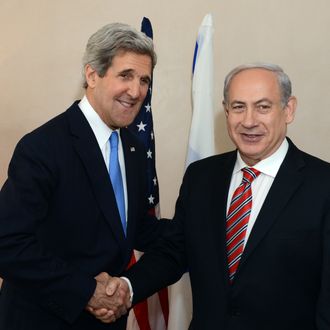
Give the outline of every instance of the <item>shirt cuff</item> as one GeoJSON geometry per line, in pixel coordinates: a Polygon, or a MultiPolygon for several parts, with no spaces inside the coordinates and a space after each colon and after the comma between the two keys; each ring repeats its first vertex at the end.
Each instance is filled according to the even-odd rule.
{"type": "Polygon", "coordinates": [[[130,302],[132,302],[134,293],[133,290],[130,280],[126,277],[120,277],[122,280],[123,278],[124,282],[125,280],[129,288],[130,294],[130,302]]]}

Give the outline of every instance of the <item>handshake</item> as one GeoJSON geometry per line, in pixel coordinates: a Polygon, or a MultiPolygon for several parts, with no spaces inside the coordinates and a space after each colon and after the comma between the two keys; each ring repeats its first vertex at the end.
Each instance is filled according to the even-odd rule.
{"type": "Polygon", "coordinates": [[[125,314],[131,306],[130,291],[129,287],[126,281],[120,278],[116,277],[111,277],[108,273],[103,272],[95,277],[97,283],[96,288],[93,295],[86,306],[86,310],[89,312],[102,322],[107,323],[113,322],[120,317],[125,314]]]}

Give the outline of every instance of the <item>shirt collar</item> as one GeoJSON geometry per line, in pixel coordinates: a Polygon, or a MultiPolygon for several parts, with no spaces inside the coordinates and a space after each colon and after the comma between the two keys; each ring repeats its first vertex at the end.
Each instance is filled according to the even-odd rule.
{"type": "MultiPolygon", "coordinates": [[[[113,131],[113,130],[108,127],[103,121],[98,114],[93,108],[85,95],[79,103],[78,105],[86,118],[93,131],[98,143],[101,148],[108,142],[110,136],[113,131]]],[[[119,129],[118,132],[119,134],[119,129]]]]}
{"type": "MultiPolygon", "coordinates": [[[[253,167],[261,172],[274,178],[275,178],[276,175],[285,157],[288,150],[289,146],[287,139],[285,138],[279,148],[271,155],[265,159],[264,159],[259,162],[254,166],[253,167]]],[[[240,154],[238,150],[237,152],[237,158],[234,169],[233,173],[235,174],[245,167],[249,167],[242,159],[240,154]]]]}

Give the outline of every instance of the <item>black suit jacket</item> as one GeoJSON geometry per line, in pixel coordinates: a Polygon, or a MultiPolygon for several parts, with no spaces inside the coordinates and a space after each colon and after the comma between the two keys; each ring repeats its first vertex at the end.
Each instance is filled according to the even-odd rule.
{"type": "Polygon", "coordinates": [[[162,240],[153,254],[146,254],[136,267],[126,273],[132,282],[136,301],[158,288],[176,280],[187,265],[190,273],[193,299],[193,316],[190,328],[196,330],[214,329],[229,330],[319,330],[330,329],[330,165],[299,150],[290,142],[289,149],[262,207],[249,238],[233,283],[229,284],[225,242],[225,222],[228,193],[232,172],[236,159],[236,151],[213,157],[194,163],[187,169],[177,202],[173,228],[167,239],[162,240]]]}
{"type": "Polygon", "coordinates": [[[159,223],[153,218],[147,216],[145,154],[144,148],[127,129],[121,129],[121,136],[124,152],[126,171],[128,198],[128,218],[127,237],[124,236],[108,172],[94,134],[76,102],[65,112],[24,137],[17,145],[9,167],[8,178],[1,191],[0,198],[0,276],[4,278],[0,303],[0,329],[12,330],[25,329],[29,330],[98,329],[125,329],[126,318],[124,318],[112,325],[103,325],[83,310],[95,290],[94,276],[104,271],[114,275],[119,275],[125,270],[129,262],[133,248],[142,250],[156,237],[159,223]]]}

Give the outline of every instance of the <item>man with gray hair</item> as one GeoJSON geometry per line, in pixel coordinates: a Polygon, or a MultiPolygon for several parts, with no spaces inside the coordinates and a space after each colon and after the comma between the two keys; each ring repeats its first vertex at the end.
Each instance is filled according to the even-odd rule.
{"type": "Polygon", "coordinates": [[[112,310],[109,315],[117,318],[126,312],[130,305],[129,291],[124,286],[112,297],[106,294],[106,284],[110,277],[108,273],[119,275],[127,268],[134,248],[144,250],[158,235],[163,224],[147,214],[146,187],[146,160],[144,147],[126,127],[131,124],[138,113],[147,93],[156,59],[152,40],[128,25],[116,23],[104,26],[89,38],[83,60],[85,96],[55,118],[23,137],[17,145],[8,169],[8,178],[0,192],[0,276],[4,279],[0,301],[0,330],[30,330],[75,329],[79,330],[126,329],[126,316],[111,325],[104,325],[91,314],[96,309],[108,308],[112,310]]]}
{"type": "MultiPolygon", "coordinates": [[[[330,164],[299,150],[287,136],[287,127],[294,119],[296,108],[296,98],[291,95],[291,81],[279,66],[270,64],[243,65],[230,72],[225,81],[223,106],[226,114],[228,133],[237,150],[198,161],[189,166],[184,177],[176,207],[172,230],[159,241],[153,252],[147,253],[124,275],[130,280],[134,293],[133,304],[155,291],[177,280],[186,268],[190,274],[193,300],[193,314],[190,329],[199,330],[330,330],[330,164]]],[[[113,291],[121,279],[114,279],[108,289],[113,291]]]]}

